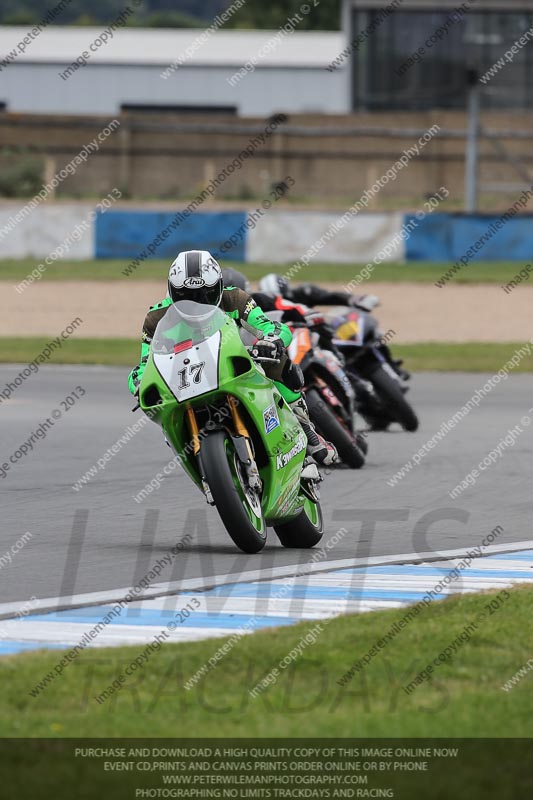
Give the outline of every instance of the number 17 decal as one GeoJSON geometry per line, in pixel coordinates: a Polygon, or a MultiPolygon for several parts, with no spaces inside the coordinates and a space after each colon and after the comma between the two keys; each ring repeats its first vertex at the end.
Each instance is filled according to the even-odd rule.
{"type": "Polygon", "coordinates": [[[183,390],[187,388],[191,385],[187,378],[187,373],[193,379],[193,383],[197,384],[201,383],[203,371],[206,362],[205,361],[194,364],[192,364],[178,371],[179,380],[178,389],[183,390]]]}

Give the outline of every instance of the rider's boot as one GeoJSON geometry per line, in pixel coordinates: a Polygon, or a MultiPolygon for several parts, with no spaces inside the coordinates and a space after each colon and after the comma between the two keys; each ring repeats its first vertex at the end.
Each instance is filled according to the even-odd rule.
{"type": "Polygon", "coordinates": [[[337,460],[338,456],[336,449],[332,444],[324,439],[316,430],[310,419],[306,403],[302,395],[299,399],[289,404],[297,418],[306,435],[308,443],[307,448],[307,452],[318,463],[325,466],[333,464],[337,460]]]}

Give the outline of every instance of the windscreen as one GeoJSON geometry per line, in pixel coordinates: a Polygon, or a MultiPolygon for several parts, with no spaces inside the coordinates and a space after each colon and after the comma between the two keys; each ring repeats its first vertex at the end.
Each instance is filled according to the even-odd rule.
{"type": "Polygon", "coordinates": [[[194,345],[204,341],[213,335],[222,328],[226,320],[226,316],[222,310],[215,306],[206,305],[187,300],[181,300],[170,306],[157,326],[152,343],[152,352],[156,354],[168,354],[176,352],[176,348],[188,341],[194,345]]]}

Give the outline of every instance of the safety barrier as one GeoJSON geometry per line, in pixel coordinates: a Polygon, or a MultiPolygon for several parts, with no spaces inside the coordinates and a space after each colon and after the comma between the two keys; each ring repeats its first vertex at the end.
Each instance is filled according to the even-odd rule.
{"type": "Polygon", "coordinates": [[[531,215],[481,214],[475,215],[436,213],[427,215],[394,213],[361,213],[350,218],[336,212],[266,210],[262,209],[235,211],[139,210],[111,209],[91,216],[92,206],[87,204],[55,204],[38,208],[13,225],[14,215],[21,207],[6,203],[0,207],[0,258],[43,258],[55,253],[53,260],[105,258],[149,260],[155,258],[169,259],[183,249],[207,249],[223,261],[279,263],[294,263],[307,256],[307,262],[348,263],[419,261],[440,262],[510,260],[529,260],[533,251],[533,222],[531,215]]]}

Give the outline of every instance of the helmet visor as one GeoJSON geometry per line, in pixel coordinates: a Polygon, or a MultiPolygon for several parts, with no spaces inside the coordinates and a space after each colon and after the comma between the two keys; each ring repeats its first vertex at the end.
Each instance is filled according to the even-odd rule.
{"type": "Polygon", "coordinates": [[[222,280],[213,286],[209,286],[205,285],[197,288],[186,287],[176,288],[169,282],[169,293],[171,298],[174,303],[179,301],[186,300],[206,305],[219,306],[223,289],[222,280]]]}

